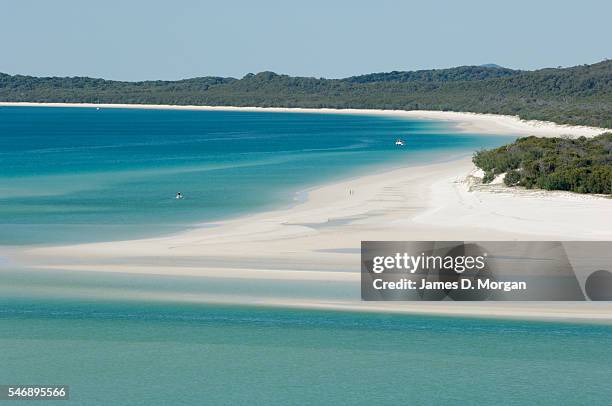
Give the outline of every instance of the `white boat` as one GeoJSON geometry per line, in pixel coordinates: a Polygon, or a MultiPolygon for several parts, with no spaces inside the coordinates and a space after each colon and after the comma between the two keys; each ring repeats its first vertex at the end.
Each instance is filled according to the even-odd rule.
{"type": "Polygon", "coordinates": [[[405,144],[405,142],[403,140],[399,139],[397,139],[395,143],[396,146],[404,146],[405,144]]]}

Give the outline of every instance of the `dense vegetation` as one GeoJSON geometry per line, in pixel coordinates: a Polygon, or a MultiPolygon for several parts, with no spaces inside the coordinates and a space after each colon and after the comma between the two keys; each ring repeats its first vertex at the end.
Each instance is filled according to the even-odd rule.
{"type": "Polygon", "coordinates": [[[577,139],[559,138],[544,138],[530,137],[520,138],[513,143],[496,149],[479,151],[473,156],[473,161],[477,166],[485,171],[484,183],[489,183],[497,174],[506,173],[504,180],[505,184],[509,186],[519,185],[528,188],[538,188],[550,190],[564,190],[583,193],[612,194],[612,133],[606,133],[593,138],[581,137],[577,139]]]}
{"type": "Polygon", "coordinates": [[[546,120],[562,123],[600,126],[612,129],[612,61],[604,61],[596,64],[565,68],[521,71],[492,66],[469,66],[445,69],[404,72],[377,73],[341,79],[329,79],[294,77],[267,72],[247,75],[241,79],[213,77],[206,77],[175,81],[122,82],[82,77],[49,77],[45,78],[0,74],[0,101],[179,104],[280,107],[414,109],[464,111],[518,115],[522,118],[546,120]]]}

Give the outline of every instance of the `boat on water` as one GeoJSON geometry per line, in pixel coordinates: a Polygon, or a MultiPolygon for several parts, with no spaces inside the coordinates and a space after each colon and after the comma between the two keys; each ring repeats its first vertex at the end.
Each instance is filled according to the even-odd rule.
{"type": "Polygon", "coordinates": [[[404,146],[405,144],[405,142],[401,139],[397,139],[395,143],[396,146],[404,146]]]}

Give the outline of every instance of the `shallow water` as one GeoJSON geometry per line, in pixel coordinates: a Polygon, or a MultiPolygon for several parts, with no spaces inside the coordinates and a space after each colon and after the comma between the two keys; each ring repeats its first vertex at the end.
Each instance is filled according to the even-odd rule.
{"type": "Polygon", "coordinates": [[[199,306],[126,302],[105,303],[93,301],[42,301],[14,299],[0,307],[0,383],[58,383],[70,385],[71,399],[79,404],[115,404],[144,405],[186,404],[366,404],[607,404],[612,395],[609,379],[612,374],[612,327],[564,324],[288,310],[242,307],[199,306]]]}
{"type": "Polygon", "coordinates": [[[508,137],[460,134],[445,123],[369,116],[289,113],[116,109],[16,107],[2,107],[0,114],[0,244],[50,244],[135,238],[174,232],[202,223],[252,212],[290,205],[298,199],[297,192],[311,186],[383,168],[447,160],[459,156],[469,156],[475,149],[500,145],[512,139],[508,137]],[[400,137],[406,140],[406,147],[398,148],[393,144],[400,137]],[[178,202],[174,197],[179,190],[186,197],[178,202]]]}

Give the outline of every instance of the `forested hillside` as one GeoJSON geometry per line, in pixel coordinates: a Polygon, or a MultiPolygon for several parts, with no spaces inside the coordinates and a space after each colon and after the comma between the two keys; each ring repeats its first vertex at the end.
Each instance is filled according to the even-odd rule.
{"type": "Polygon", "coordinates": [[[493,66],[468,66],[446,69],[405,72],[377,73],[341,79],[294,77],[267,72],[247,75],[241,79],[214,77],[206,77],[175,81],[158,81],[126,82],[80,77],[63,78],[57,77],[42,78],[26,76],[0,74],[0,101],[117,103],[197,105],[219,105],[277,107],[285,107],[448,110],[517,115],[525,119],[547,120],[562,123],[598,126],[612,128],[612,61],[604,61],[596,64],[532,71],[519,71],[493,66]]]}

